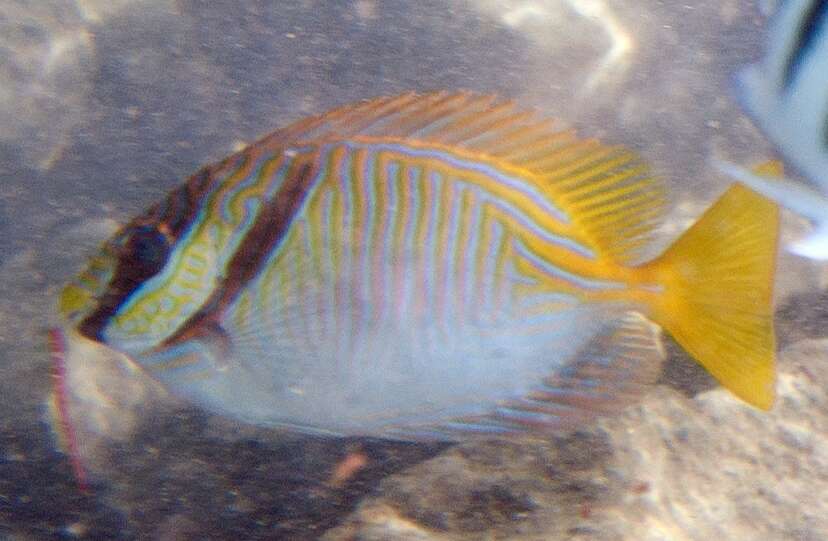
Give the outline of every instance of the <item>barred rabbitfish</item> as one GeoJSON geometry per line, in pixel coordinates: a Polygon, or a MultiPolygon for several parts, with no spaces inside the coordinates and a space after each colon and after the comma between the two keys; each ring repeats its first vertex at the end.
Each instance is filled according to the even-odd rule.
{"type": "Polygon", "coordinates": [[[814,232],[791,245],[790,250],[802,256],[820,260],[828,260],[828,0],[789,0],[782,3],[774,17],[768,33],[765,56],[758,62],[743,69],[737,76],[740,100],[759,126],[785,157],[816,188],[781,178],[770,178],[757,175],[731,163],[719,161],[717,165],[721,170],[813,222],[815,227],[814,232]]]}
{"type": "Polygon", "coordinates": [[[632,151],[583,138],[505,100],[468,93],[408,94],[348,105],[279,130],[217,164],[204,168],[109,240],[81,274],[63,290],[60,305],[68,333],[121,350],[174,391],[211,410],[256,423],[334,434],[363,434],[399,438],[445,438],[572,427],[635,398],[658,376],[662,356],[661,326],[733,393],[759,408],[770,408],[774,394],[772,291],[778,223],[776,205],[736,183],[661,257],[640,261],[667,202],[664,184],[651,176],[647,165],[632,151]]]}

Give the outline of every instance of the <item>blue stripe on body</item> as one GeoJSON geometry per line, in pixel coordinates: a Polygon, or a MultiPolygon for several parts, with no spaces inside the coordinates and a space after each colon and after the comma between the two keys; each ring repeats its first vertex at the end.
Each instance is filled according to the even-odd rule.
{"type": "Polygon", "coordinates": [[[293,162],[291,159],[284,159],[281,165],[275,170],[271,179],[267,186],[266,190],[263,193],[263,199],[269,201],[278,193],[284,182],[284,180],[293,162]]]}
{"type": "MultiPolygon", "coordinates": [[[[414,158],[425,158],[446,163],[460,170],[464,169],[486,175],[498,182],[528,197],[545,212],[564,224],[570,223],[569,218],[549,201],[548,197],[529,184],[521,182],[520,179],[503,174],[494,167],[476,162],[459,159],[441,150],[415,149],[404,145],[392,144],[372,144],[358,145],[354,143],[347,143],[348,148],[384,149],[414,158]]],[[[495,204],[502,210],[515,218],[521,225],[546,242],[561,246],[574,252],[581,256],[594,259],[596,254],[590,249],[571,239],[564,236],[554,234],[541,227],[512,205],[498,198],[485,193],[485,199],[495,204]]],[[[454,182],[463,182],[462,178],[454,178],[454,182]]]]}
{"type": "Polygon", "coordinates": [[[385,208],[377,210],[382,218],[383,228],[380,245],[377,249],[381,251],[381,276],[374,278],[381,282],[382,300],[377,317],[380,322],[388,315],[396,299],[393,290],[394,260],[393,246],[394,226],[394,212],[398,199],[398,188],[400,165],[394,160],[388,160],[384,173],[385,178],[381,180],[381,184],[385,187],[384,192],[386,198],[385,208]]]}
{"type": "Polygon", "coordinates": [[[553,234],[541,227],[513,205],[501,199],[494,197],[487,193],[483,194],[483,200],[487,202],[512,218],[536,237],[548,243],[560,246],[586,258],[595,259],[595,252],[589,248],[568,237],[553,234]]]}
{"type": "Polygon", "coordinates": [[[463,186],[451,181],[449,185],[449,194],[450,206],[446,224],[448,231],[445,248],[445,254],[443,258],[445,270],[443,283],[441,287],[443,291],[443,321],[449,336],[453,336],[456,329],[446,328],[452,323],[456,323],[458,318],[457,294],[458,286],[458,280],[456,264],[456,252],[460,249],[459,244],[460,220],[463,192],[463,186]]]}
{"type": "Polygon", "coordinates": [[[574,306],[580,303],[580,300],[574,295],[563,293],[557,293],[543,292],[522,298],[517,308],[527,310],[535,307],[553,303],[559,303],[574,306]]]}
{"type": "Polygon", "coordinates": [[[586,290],[599,290],[620,289],[627,288],[626,284],[619,282],[608,281],[585,278],[569,272],[554,265],[542,259],[530,250],[517,238],[512,238],[512,245],[517,252],[519,254],[539,269],[551,276],[559,278],[574,284],[586,290]]]}
{"type": "MultiPolygon", "coordinates": [[[[466,170],[482,174],[528,197],[545,212],[564,224],[570,223],[569,217],[560,209],[553,205],[545,195],[532,186],[523,182],[516,178],[503,173],[496,168],[484,163],[458,158],[445,151],[437,149],[426,149],[414,148],[404,144],[386,143],[371,143],[358,146],[384,150],[408,156],[414,159],[430,159],[445,163],[460,170],[466,170]]],[[[356,143],[347,143],[351,146],[358,147],[356,143]]]]}
{"type": "Polygon", "coordinates": [[[371,272],[371,264],[373,253],[372,241],[376,208],[376,195],[374,187],[374,176],[376,172],[375,157],[371,151],[366,151],[363,168],[355,182],[361,182],[361,192],[357,190],[357,197],[362,197],[364,210],[362,235],[357,248],[356,246],[358,262],[355,270],[360,276],[360,290],[356,292],[358,307],[358,313],[354,315],[354,330],[353,337],[357,356],[363,352],[365,347],[367,334],[365,327],[370,324],[373,319],[374,298],[371,286],[373,279],[371,272]]]}
{"type": "MultiPolygon", "coordinates": [[[[415,235],[418,214],[420,209],[422,193],[420,179],[422,168],[418,167],[410,167],[408,171],[408,178],[402,180],[405,184],[402,190],[403,196],[408,198],[408,204],[409,212],[405,226],[402,244],[399,248],[402,261],[397,264],[407,263],[413,258],[414,267],[411,268],[416,271],[416,266],[423,264],[418,253],[418,248],[415,244],[415,235]]],[[[403,272],[401,283],[403,290],[399,292],[399,312],[401,316],[410,313],[415,296],[414,285],[416,278],[416,273],[408,278],[403,272]]]]}
{"type": "Polygon", "coordinates": [[[463,286],[459,296],[465,318],[469,321],[476,322],[479,317],[478,312],[479,308],[472,303],[475,291],[483,277],[476,275],[476,256],[480,242],[483,219],[482,205],[480,201],[480,194],[478,189],[469,188],[472,198],[471,208],[468,212],[469,216],[469,241],[464,254],[464,269],[465,275],[462,280],[463,286]]]}
{"type": "Polygon", "coordinates": [[[425,203],[431,207],[430,218],[427,222],[427,231],[423,261],[425,282],[425,290],[422,294],[426,300],[425,307],[425,313],[429,315],[422,326],[424,333],[423,339],[429,354],[433,354],[433,348],[435,348],[438,337],[435,332],[435,325],[431,324],[435,318],[437,309],[438,283],[438,266],[443,264],[443,259],[439,253],[438,231],[437,227],[440,213],[445,211],[441,206],[441,192],[443,188],[443,183],[448,181],[438,172],[428,171],[431,188],[432,200],[425,203]]]}
{"type": "MultiPolygon", "coordinates": [[[[254,164],[249,175],[237,181],[230,191],[225,193],[218,210],[219,213],[224,222],[228,224],[234,224],[235,222],[231,207],[236,203],[238,198],[243,190],[256,184],[262,181],[262,174],[264,169],[272,162],[279,159],[279,156],[269,155],[262,157],[258,163],[254,164]]],[[[241,221],[242,227],[246,226],[249,227],[251,220],[249,216],[244,216],[241,221]]]]}

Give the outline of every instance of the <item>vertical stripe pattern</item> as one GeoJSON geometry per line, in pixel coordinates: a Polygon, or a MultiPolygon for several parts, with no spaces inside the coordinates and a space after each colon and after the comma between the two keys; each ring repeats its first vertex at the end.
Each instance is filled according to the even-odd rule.
{"type": "Polygon", "coordinates": [[[399,361],[400,355],[380,351],[388,336],[399,336],[400,347],[417,357],[452,348],[452,342],[469,340],[488,325],[499,325],[519,334],[531,332],[560,309],[572,308],[587,292],[623,289],[623,283],[585,276],[566,268],[566,261],[575,269],[594,262],[594,250],[571,233],[568,217],[526,181],[441,150],[394,144],[344,142],[321,147],[317,153],[318,184],[295,219],[285,239],[264,264],[249,293],[253,303],[235,303],[236,321],[263,321],[251,326],[259,331],[232,330],[264,344],[276,333],[292,350],[334,359],[344,370],[362,362],[381,363],[385,355],[399,361]],[[562,261],[547,260],[549,253],[566,255],[562,261]]]}

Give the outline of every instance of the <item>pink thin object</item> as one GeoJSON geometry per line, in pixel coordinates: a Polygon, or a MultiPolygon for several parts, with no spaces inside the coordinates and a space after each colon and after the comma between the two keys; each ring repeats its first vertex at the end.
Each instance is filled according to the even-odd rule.
{"type": "Polygon", "coordinates": [[[66,383],[65,351],[63,333],[58,329],[50,329],[48,333],[48,343],[52,361],[52,375],[54,382],[59,428],[63,434],[73,472],[79,488],[82,492],[88,492],[89,487],[87,481],[86,471],[82,463],[77,444],[74,428],[71,422],[68,406],[66,383]]]}

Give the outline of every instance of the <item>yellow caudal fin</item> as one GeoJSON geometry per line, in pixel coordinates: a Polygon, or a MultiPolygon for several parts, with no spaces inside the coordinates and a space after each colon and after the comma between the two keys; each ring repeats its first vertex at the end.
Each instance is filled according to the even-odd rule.
{"type": "MultiPolygon", "coordinates": [[[[665,289],[656,302],[654,317],[677,341],[725,387],[742,399],[758,408],[769,409],[773,405],[775,376],[774,366],[773,289],[779,220],[777,205],[741,184],[735,184],[682,236],[660,257],[644,266],[650,268],[665,289]]],[[[774,165],[766,164],[756,169],[757,175],[774,172],[774,165]]]]}

